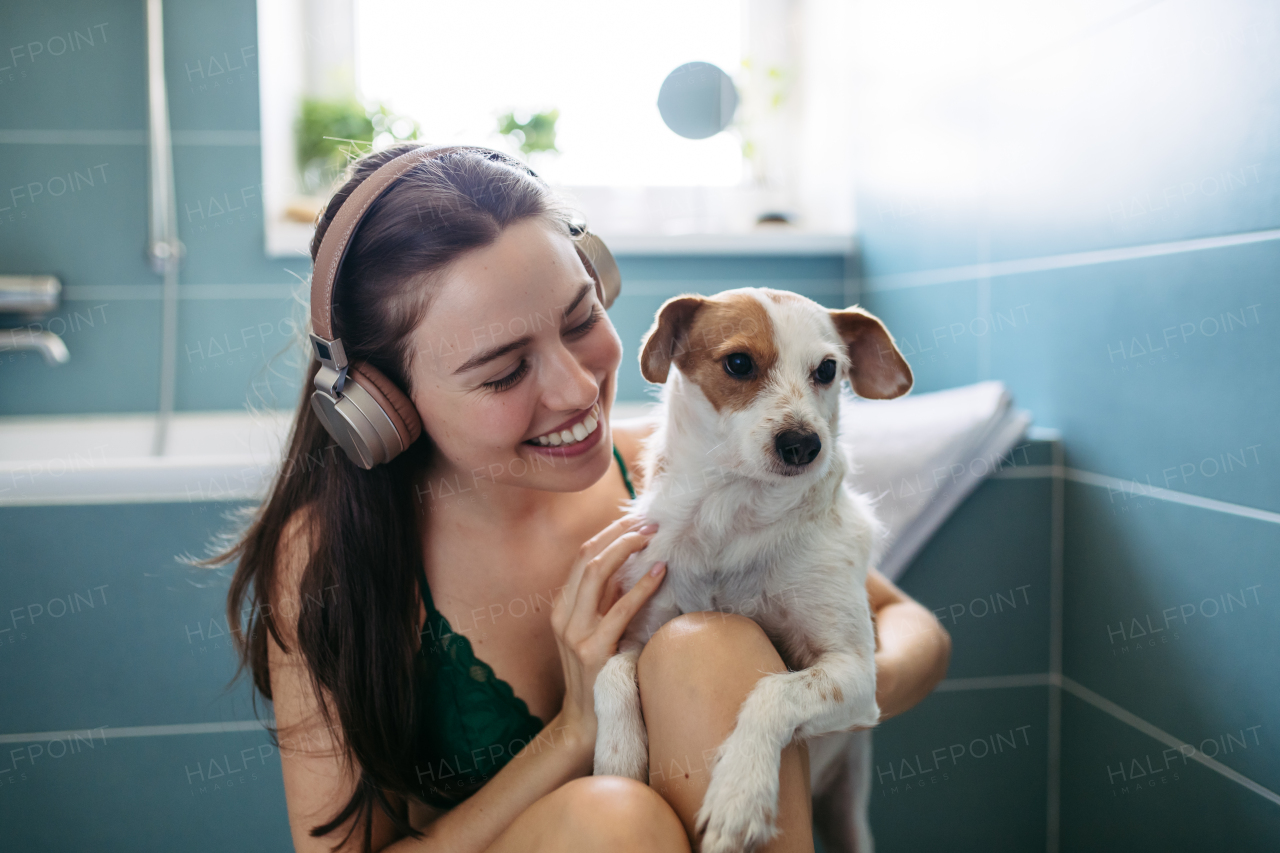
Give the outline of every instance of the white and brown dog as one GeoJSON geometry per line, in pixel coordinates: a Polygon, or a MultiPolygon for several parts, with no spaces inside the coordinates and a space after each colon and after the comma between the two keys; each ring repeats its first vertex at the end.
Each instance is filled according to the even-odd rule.
{"type": "Polygon", "coordinates": [[[641,648],[659,627],[680,613],[718,609],[750,616],[765,630],[790,670],[761,677],[743,703],[735,727],[711,761],[711,780],[695,824],[703,853],[750,850],[775,836],[781,751],[790,741],[877,724],[880,713],[875,697],[874,629],[864,584],[880,528],[867,498],[844,487],[848,464],[837,444],[841,377],[847,377],[858,396],[876,399],[899,397],[912,387],[912,373],[881,321],[857,307],[831,311],[798,294],[763,288],[741,288],[710,297],[683,295],[665,301],[645,339],[640,358],[644,378],[663,385],[658,425],[641,452],[646,487],[628,510],[660,525],[651,542],[618,570],[621,589],[628,589],[657,561],[669,562],[665,582],[637,614],[594,685],[598,726],[594,770],[648,782],[648,750],[635,669],[641,648]]]}

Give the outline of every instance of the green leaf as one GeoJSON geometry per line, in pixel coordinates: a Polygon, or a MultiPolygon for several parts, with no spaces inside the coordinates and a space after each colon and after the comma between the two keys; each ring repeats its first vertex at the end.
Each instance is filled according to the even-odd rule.
{"type": "Polygon", "coordinates": [[[502,134],[518,144],[520,151],[527,155],[536,152],[546,151],[559,153],[556,147],[556,130],[555,126],[560,114],[558,109],[552,109],[545,112],[533,113],[527,121],[521,122],[516,119],[514,111],[498,116],[498,132],[502,134]]]}

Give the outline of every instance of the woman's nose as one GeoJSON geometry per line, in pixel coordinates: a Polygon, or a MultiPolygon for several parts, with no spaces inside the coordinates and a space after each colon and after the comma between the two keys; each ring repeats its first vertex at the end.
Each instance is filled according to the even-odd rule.
{"type": "Polygon", "coordinates": [[[555,410],[583,409],[595,402],[599,394],[599,384],[594,373],[584,365],[579,360],[567,347],[560,346],[550,361],[550,369],[546,374],[546,385],[543,396],[543,402],[549,408],[555,410]]]}

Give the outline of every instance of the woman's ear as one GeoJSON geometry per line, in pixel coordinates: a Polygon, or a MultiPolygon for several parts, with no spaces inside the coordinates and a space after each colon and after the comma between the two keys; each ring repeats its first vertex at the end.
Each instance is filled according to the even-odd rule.
{"type": "Polygon", "coordinates": [[[660,307],[654,323],[643,339],[640,360],[641,373],[647,381],[660,384],[667,380],[671,363],[682,351],[681,345],[695,315],[706,301],[704,297],[696,295],[681,295],[669,299],[660,307]]]}
{"type": "Polygon", "coordinates": [[[909,366],[896,346],[890,334],[880,320],[857,306],[845,309],[828,311],[837,331],[845,343],[850,362],[848,377],[855,394],[868,399],[892,399],[907,393],[913,385],[913,376],[909,366]]]}

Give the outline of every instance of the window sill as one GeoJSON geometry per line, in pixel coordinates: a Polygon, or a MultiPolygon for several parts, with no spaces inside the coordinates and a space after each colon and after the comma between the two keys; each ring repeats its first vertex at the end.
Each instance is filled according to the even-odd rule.
{"type": "MultiPolygon", "coordinates": [[[[750,231],[711,233],[667,234],[616,233],[602,232],[601,235],[615,256],[646,256],[745,255],[768,256],[829,256],[851,254],[855,247],[855,237],[847,233],[810,231],[786,226],[764,226],[750,231]]],[[[268,224],[266,238],[267,256],[274,258],[308,258],[312,225],[289,221],[275,221],[268,224]]]]}

